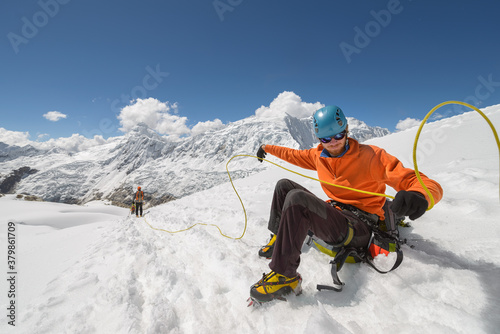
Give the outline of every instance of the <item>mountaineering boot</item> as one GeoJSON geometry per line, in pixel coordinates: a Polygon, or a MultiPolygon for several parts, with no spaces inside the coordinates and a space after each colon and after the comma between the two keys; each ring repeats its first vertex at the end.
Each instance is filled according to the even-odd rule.
{"type": "Polygon", "coordinates": [[[270,301],[274,299],[287,300],[283,297],[293,291],[297,296],[302,292],[301,285],[302,279],[299,273],[294,278],[289,278],[273,271],[268,274],[263,274],[262,280],[260,280],[251,287],[250,294],[250,299],[254,302],[262,303],[270,301]]]}
{"type": "Polygon", "coordinates": [[[259,251],[259,255],[260,257],[264,257],[268,259],[272,258],[272,256],[274,248],[274,244],[276,240],[276,236],[275,234],[271,234],[271,238],[267,245],[263,246],[259,251]]]}

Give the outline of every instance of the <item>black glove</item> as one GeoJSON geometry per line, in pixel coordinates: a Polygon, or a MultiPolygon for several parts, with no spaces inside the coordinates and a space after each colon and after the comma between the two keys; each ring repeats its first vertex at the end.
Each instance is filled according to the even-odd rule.
{"type": "Polygon", "coordinates": [[[424,196],[421,193],[412,191],[399,191],[396,195],[392,203],[391,208],[394,213],[398,216],[409,216],[410,219],[413,220],[417,219],[425,213],[428,207],[428,203],[424,196]]]}
{"type": "Polygon", "coordinates": [[[260,159],[258,159],[262,164],[263,160],[262,159],[266,157],[266,153],[264,149],[262,148],[262,144],[259,148],[259,149],[257,153],[257,157],[260,159]]]}

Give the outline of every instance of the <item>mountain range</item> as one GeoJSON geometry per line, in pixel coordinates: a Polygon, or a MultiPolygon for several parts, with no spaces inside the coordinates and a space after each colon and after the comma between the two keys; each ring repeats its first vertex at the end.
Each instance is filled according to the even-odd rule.
{"type": "MultiPolygon", "coordinates": [[[[317,139],[313,136],[312,118],[299,119],[287,114],[283,119],[269,121],[254,116],[227,124],[223,128],[186,138],[174,139],[160,135],[141,122],[133,130],[122,136],[110,138],[102,143],[75,151],[57,147],[43,148],[32,145],[21,146],[9,145],[0,141],[0,193],[9,194],[15,193],[35,196],[45,201],[80,204],[95,200],[106,200],[120,206],[130,206],[137,186],[141,186],[145,193],[145,198],[147,206],[153,206],[203,190],[228,181],[226,164],[231,157],[240,154],[255,155],[260,144],[274,144],[300,149],[311,148],[317,144],[317,139]]],[[[354,118],[348,117],[350,136],[360,141],[389,134],[389,130],[379,127],[371,127],[354,118]]],[[[241,178],[260,171],[264,168],[256,159],[246,158],[233,159],[228,167],[233,179],[241,178]]]]}

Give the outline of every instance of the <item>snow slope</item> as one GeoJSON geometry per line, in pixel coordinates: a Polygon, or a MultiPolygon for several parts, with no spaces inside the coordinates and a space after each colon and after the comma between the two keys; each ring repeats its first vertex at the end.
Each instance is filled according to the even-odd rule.
{"type": "MultiPolygon", "coordinates": [[[[268,164],[263,172],[234,181],[245,206],[248,220],[244,237],[239,241],[223,237],[214,226],[199,225],[181,233],[166,233],[189,228],[193,223],[216,224],[229,237],[240,237],[244,231],[245,219],[238,197],[227,182],[151,209],[142,220],[129,216],[127,211],[109,211],[111,207],[98,204],[88,207],[18,201],[11,196],[0,198],[0,209],[4,214],[0,229],[0,251],[5,252],[8,220],[17,222],[19,269],[17,326],[14,330],[3,316],[0,332],[33,333],[270,333],[429,333],[497,333],[500,325],[500,247],[499,163],[498,150],[486,123],[475,111],[426,125],[419,141],[419,167],[422,172],[440,182],[445,192],[443,200],[401,233],[409,242],[404,246],[405,260],[396,271],[383,276],[364,264],[346,264],[339,275],[346,285],[342,293],[316,291],[316,284],[331,284],[329,257],[304,245],[300,271],[303,277],[303,294],[253,308],[246,307],[250,288],[268,269],[268,261],[258,258],[257,251],[269,236],[266,226],[274,184],[282,177],[290,178],[302,184],[322,198],[323,194],[318,183],[268,164]]],[[[409,164],[416,128],[367,142],[380,146],[409,164]]],[[[483,110],[500,129],[500,105],[483,110]]],[[[6,309],[6,281],[2,279],[0,309],[6,309]]],[[[248,164],[258,166],[259,162],[249,158],[239,158],[248,164]]],[[[315,173],[290,167],[311,176],[315,173]]],[[[269,159],[285,166],[289,165],[271,157],[269,159]]]]}

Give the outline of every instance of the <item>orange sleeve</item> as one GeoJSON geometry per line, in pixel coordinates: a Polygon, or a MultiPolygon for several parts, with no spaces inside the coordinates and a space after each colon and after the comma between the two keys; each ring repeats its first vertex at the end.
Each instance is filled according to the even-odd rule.
{"type": "Polygon", "coordinates": [[[317,148],[307,150],[303,150],[293,149],[285,147],[272,145],[265,145],[265,152],[273,155],[283,160],[300,167],[307,169],[316,170],[316,157],[314,152],[317,148]]]}
{"type": "MultiPolygon", "coordinates": [[[[430,203],[430,199],[426,192],[420,183],[413,169],[405,168],[401,162],[396,158],[389,154],[384,149],[379,149],[376,153],[380,162],[376,169],[372,164],[372,174],[377,174],[376,176],[380,178],[397,191],[403,190],[408,191],[415,191],[423,194],[428,202],[430,203]]],[[[423,182],[433,196],[435,204],[437,203],[443,198],[443,190],[439,183],[429,178],[424,174],[419,172],[423,182]]]]}

